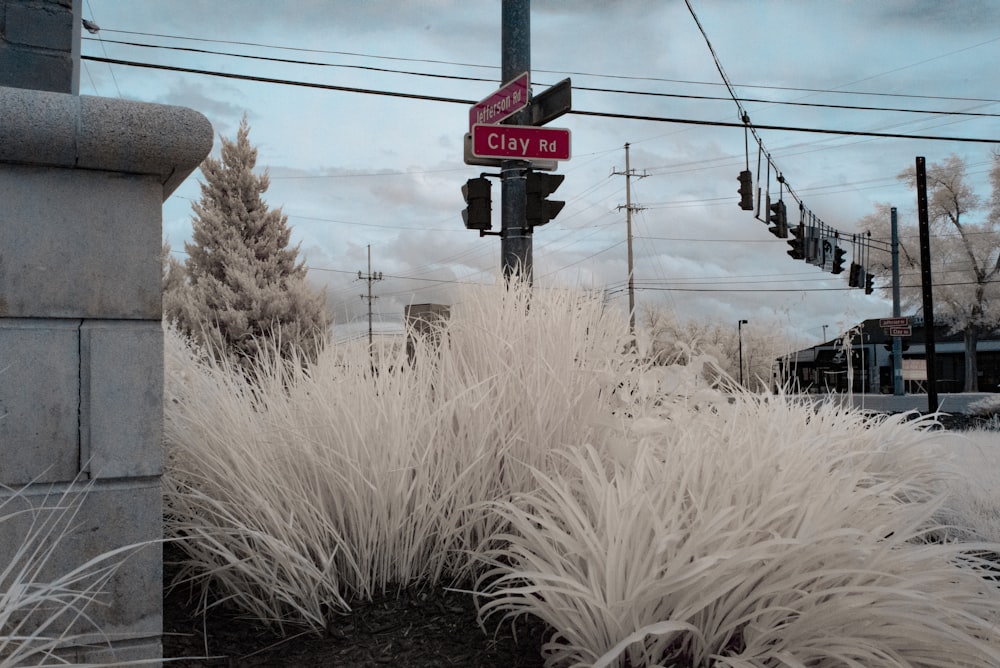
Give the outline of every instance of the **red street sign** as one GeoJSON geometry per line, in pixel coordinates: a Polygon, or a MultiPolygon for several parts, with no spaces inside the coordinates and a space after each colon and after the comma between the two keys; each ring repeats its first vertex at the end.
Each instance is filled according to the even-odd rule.
{"type": "Polygon", "coordinates": [[[472,129],[472,152],[475,157],[532,160],[538,159],[549,160],[568,160],[570,156],[570,130],[561,128],[544,128],[531,126],[475,124],[472,129]]]}
{"type": "MultiPolygon", "coordinates": [[[[465,133],[464,138],[464,160],[465,164],[469,165],[501,167],[503,160],[499,158],[482,158],[473,156],[472,151],[472,142],[471,133],[465,133]]],[[[558,169],[558,161],[554,160],[539,160],[535,159],[530,161],[531,165],[531,169],[538,171],[554,171],[558,169]]]]}
{"type": "Polygon", "coordinates": [[[881,318],[878,325],[882,328],[897,327],[906,326],[910,323],[908,317],[895,317],[891,318],[881,318]]]}
{"type": "Polygon", "coordinates": [[[503,120],[524,108],[528,105],[529,74],[525,72],[506,84],[493,93],[470,108],[469,119],[470,128],[477,124],[498,124],[503,120]]]}
{"type": "Polygon", "coordinates": [[[889,335],[893,337],[907,337],[912,335],[912,330],[910,326],[902,326],[898,327],[889,327],[889,335]]]}

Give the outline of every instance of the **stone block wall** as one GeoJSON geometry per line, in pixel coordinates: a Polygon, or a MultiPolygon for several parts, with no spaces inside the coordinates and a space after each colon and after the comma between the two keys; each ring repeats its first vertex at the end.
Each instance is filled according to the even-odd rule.
{"type": "MultiPolygon", "coordinates": [[[[163,200],[197,167],[212,147],[213,131],[205,117],[189,109],[0,86],[0,294],[0,489],[0,501],[8,500],[6,511],[53,506],[64,492],[86,487],[80,494],[80,509],[45,569],[46,577],[58,576],[103,553],[134,543],[150,543],[124,561],[107,585],[101,604],[88,611],[94,627],[66,618],[64,627],[73,633],[92,633],[93,647],[70,646],[62,653],[68,660],[82,662],[157,659],[161,656],[162,601],[161,596],[162,470],[163,333],[161,323],[161,209],[163,200]]],[[[29,513],[0,524],[0,564],[9,564],[31,529],[29,513]]],[[[3,4],[5,37],[10,35],[11,5],[3,4]]],[[[30,1],[15,11],[38,11],[30,1]]]]}
{"type": "Polygon", "coordinates": [[[82,0],[0,0],[0,73],[0,85],[66,93],[79,93],[79,76],[81,24],[77,17],[81,16],[80,7],[82,0]]]}

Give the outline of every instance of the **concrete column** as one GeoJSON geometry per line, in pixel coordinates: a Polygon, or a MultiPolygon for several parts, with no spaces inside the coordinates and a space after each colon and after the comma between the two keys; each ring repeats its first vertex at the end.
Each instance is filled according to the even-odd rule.
{"type": "MultiPolygon", "coordinates": [[[[0,497],[10,498],[12,487],[24,491],[9,510],[50,505],[61,491],[77,489],[81,480],[89,484],[72,530],[67,532],[46,569],[52,576],[68,571],[91,558],[124,545],[162,538],[162,413],[163,337],[161,325],[161,209],[163,200],[201,163],[212,147],[213,130],[205,117],[189,109],[7,86],[0,88],[0,482],[0,497]]],[[[72,662],[112,662],[161,658],[162,603],[161,594],[162,553],[157,543],[131,556],[107,585],[103,604],[87,610],[90,620],[65,621],[72,633],[90,634],[94,647],[69,646],[62,654],[72,662]]],[[[9,564],[29,528],[30,512],[0,525],[0,564],[9,564]]],[[[6,36],[9,40],[13,14],[47,12],[43,5],[71,4],[3,0],[6,36]]],[[[0,71],[3,64],[5,43],[0,42],[0,71]]]]}
{"type": "Polygon", "coordinates": [[[0,86],[16,87],[54,92],[79,94],[81,18],[82,0],[0,0],[0,86]]]}

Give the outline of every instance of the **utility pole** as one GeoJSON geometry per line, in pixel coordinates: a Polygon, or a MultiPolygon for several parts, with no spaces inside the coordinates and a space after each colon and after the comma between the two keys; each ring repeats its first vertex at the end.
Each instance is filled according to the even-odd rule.
{"type": "MultiPolygon", "coordinates": [[[[530,163],[520,160],[504,160],[501,164],[501,250],[503,275],[507,280],[520,271],[522,279],[530,284],[532,280],[532,236],[526,217],[527,190],[526,185],[526,171],[530,163]]],[[[501,33],[502,65],[501,81],[508,82],[524,72],[528,72],[530,82],[530,0],[503,0],[501,33]]],[[[511,116],[510,124],[530,125],[530,109],[526,108],[511,116]]]]}
{"type": "Polygon", "coordinates": [[[918,226],[919,232],[923,314],[925,339],[925,357],[927,384],[928,413],[938,412],[938,406],[933,303],[928,202],[927,198],[925,157],[917,156],[915,165],[918,207],[918,226]]]}
{"type": "Polygon", "coordinates": [[[632,237],[632,212],[642,210],[642,207],[633,206],[631,200],[631,177],[644,178],[648,175],[644,172],[638,175],[630,166],[629,143],[625,143],[624,147],[625,151],[625,172],[613,171],[611,175],[624,175],[626,179],[626,204],[618,206],[618,210],[624,208],[626,212],[627,235],[628,290],[630,322],[630,332],[633,338],[633,345],[635,345],[635,335],[636,327],[635,318],[634,271],[632,237]]]}
{"type": "Polygon", "coordinates": [[[358,280],[367,280],[367,295],[363,294],[360,295],[362,299],[367,299],[368,305],[368,342],[370,355],[373,355],[372,305],[373,300],[379,298],[372,293],[372,286],[373,282],[382,280],[383,276],[382,272],[372,272],[371,267],[371,247],[369,243],[367,247],[368,263],[368,271],[366,276],[359,269],[358,276],[358,280]]]}
{"type": "MultiPolygon", "coordinates": [[[[897,210],[895,206],[890,209],[891,219],[891,249],[893,317],[897,318],[901,316],[899,260],[897,210]]],[[[893,369],[893,380],[894,396],[904,396],[905,390],[902,375],[902,344],[901,337],[895,336],[892,343],[893,369]]]]}
{"type": "Polygon", "coordinates": [[[740,319],[738,322],[738,334],[739,356],[739,382],[742,389],[744,386],[744,369],[743,358],[742,335],[742,327],[744,324],[748,324],[748,320],[744,319],[740,319]]]}

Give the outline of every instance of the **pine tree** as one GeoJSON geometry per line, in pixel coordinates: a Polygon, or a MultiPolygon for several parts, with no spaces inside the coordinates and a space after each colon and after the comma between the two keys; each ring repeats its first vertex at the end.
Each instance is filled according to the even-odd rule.
{"type": "Polygon", "coordinates": [[[249,125],[244,115],[235,142],[222,137],[221,160],[207,157],[200,167],[203,177],[201,200],[193,205],[193,243],[184,243],[188,256],[179,282],[175,277],[179,266],[165,273],[164,309],[167,318],[176,321],[179,329],[217,352],[224,352],[248,369],[267,346],[280,352],[282,358],[305,354],[305,360],[314,359],[330,321],[324,295],[307,285],[305,264],[298,260],[299,245],[289,248],[290,229],[280,209],[271,210],[261,197],[269,186],[269,174],[254,175],[257,151],[248,141],[249,125]]]}

